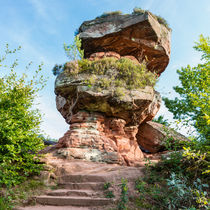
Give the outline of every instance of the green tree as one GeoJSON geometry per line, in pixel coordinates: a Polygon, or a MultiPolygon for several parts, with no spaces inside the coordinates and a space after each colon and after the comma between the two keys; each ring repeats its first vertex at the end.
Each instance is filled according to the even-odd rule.
{"type": "MultiPolygon", "coordinates": [[[[22,181],[29,175],[39,172],[41,167],[38,163],[38,159],[36,155],[39,150],[43,148],[43,141],[39,138],[40,132],[39,126],[41,121],[41,116],[38,110],[33,108],[35,99],[39,90],[41,90],[44,86],[46,81],[40,73],[42,69],[42,65],[41,64],[35,72],[33,77],[29,79],[26,73],[19,75],[14,71],[18,64],[16,59],[11,65],[9,65],[8,56],[15,53],[21,48],[10,50],[7,44],[5,52],[2,56],[0,54],[0,74],[5,76],[0,76],[0,186],[3,185],[9,186],[20,183],[22,181]]],[[[26,72],[31,64],[26,67],[26,72]]]]}
{"type": "Polygon", "coordinates": [[[174,114],[174,118],[185,121],[189,124],[193,125],[200,135],[201,138],[205,140],[209,139],[210,125],[210,99],[209,95],[210,91],[210,80],[209,76],[210,70],[210,37],[205,37],[201,34],[199,40],[194,47],[195,50],[200,51],[202,55],[201,59],[203,62],[194,67],[188,66],[177,71],[181,85],[179,86],[175,86],[174,89],[180,96],[180,98],[176,98],[172,100],[167,98],[163,98],[164,101],[167,108],[174,114]]]}

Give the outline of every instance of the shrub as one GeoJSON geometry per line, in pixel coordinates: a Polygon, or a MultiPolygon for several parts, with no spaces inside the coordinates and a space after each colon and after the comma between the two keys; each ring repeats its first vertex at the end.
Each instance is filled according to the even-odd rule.
{"type": "Polygon", "coordinates": [[[0,77],[0,186],[4,185],[9,186],[17,184],[23,181],[28,176],[35,173],[39,173],[42,167],[38,163],[39,161],[36,155],[39,150],[43,148],[43,142],[39,137],[40,131],[39,127],[41,120],[41,115],[37,109],[33,109],[34,101],[38,91],[43,88],[45,81],[43,77],[40,73],[42,69],[42,65],[36,70],[34,76],[29,80],[24,72],[20,77],[15,71],[15,67],[18,65],[16,60],[10,67],[5,64],[8,55],[13,54],[18,50],[10,51],[7,44],[4,56],[0,56],[0,70],[6,69],[7,71],[4,76],[0,77]]]}
{"type": "Polygon", "coordinates": [[[122,13],[122,11],[118,11],[120,10],[117,11],[105,12],[101,15],[95,18],[102,18],[114,15],[121,15],[122,13]]]}

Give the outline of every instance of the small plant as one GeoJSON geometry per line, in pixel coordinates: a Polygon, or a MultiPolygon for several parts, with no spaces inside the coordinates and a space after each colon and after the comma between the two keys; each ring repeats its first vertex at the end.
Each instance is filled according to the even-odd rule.
{"type": "Polygon", "coordinates": [[[109,190],[105,192],[105,197],[108,198],[114,198],[116,196],[112,193],[114,192],[109,190]]]}
{"type": "Polygon", "coordinates": [[[111,187],[111,183],[109,182],[108,182],[104,184],[104,190],[106,190],[110,188],[111,187]]]}
{"type": "Polygon", "coordinates": [[[106,198],[113,198],[116,196],[114,195],[112,190],[109,190],[111,186],[112,186],[110,182],[108,182],[104,184],[104,188],[105,192],[104,193],[106,198]]]}
{"type": "Polygon", "coordinates": [[[95,18],[103,18],[114,15],[121,15],[122,13],[122,11],[118,11],[120,10],[117,11],[105,12],[101,15],[95,18]]]}
{"type": "Polygon", "coordinates": [[[76,35],[74,39],[74,40],[73,44],[68,45],[64,43],[64,49],[67,56],[70,60],[74,61],[79,59],[83,59],[84,55],[84,50],[81,49],[81,41],[79,37],[79,35],[76,35]]]}
{"type": "Polygon", "coordinates": [[[118,205],[118,210],[127,210],[127,206],[126,205],[128,201],[128,193],[127,180],[122,178],[121,183],[119,186],[121,187],[121,192],[120,199],[118,205]]]}
{"type": "Polygon", "coordinates": [[[133,10],[132,14],[143,14],[147,11],[145,10],[144,10],[138,7],[135,7],[133,10]]]}

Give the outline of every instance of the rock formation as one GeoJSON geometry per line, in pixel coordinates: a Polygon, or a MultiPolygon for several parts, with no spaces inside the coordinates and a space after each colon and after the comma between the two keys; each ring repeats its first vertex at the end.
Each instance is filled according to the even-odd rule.
{"type": "Polygon", "coordinates": [[[167,140],[171,141],[172,144],[175,138],[176,141],[189,141],[187,138],[174,130],[170,128],[166,127],[165,128],[162,124],[150,121],[147,122],[143,123],[138,127],[138,132],[136,136],[138,142],[141,147],[148,151],[152,153],[156,153],[160,151],[165,149],[165,143],[167,140]]]}
{"type": "Polygon", "coordinates": [[[156,17],[149,12],[147,12],[140,14],[116,15],[110,15],[92,20],[86,21],[80,26],[79,30],[82,41],[82,45],[85,50],[85,57],[90,57],[92,53],[98,52],[102,52],[113,51],[120,54],[122,56],[134,56],[137,60],[141,62],[146,57],[148,61],[148,69],[155,72],[159,74],[163,72],[168,64],[170,56],[170,30],[163,25],[158,22],[156,17]]]}
{"type": "MultiPolygon", "coordinates": [[[[157,18],[147,11],[143,14],[119,15],[111,15],[84,22],[79,29],[86,60],[80,61],[73,61],[65,64],[64,71],[57,76],[55,84],[56,103],[58,111],[62,114],[68,124],[70,124],[70,128],[57,144],[57,148],[66,148],[65,151],[69,159],[79,159],[111,163],[117,163],[123,165],[137,165],[142,161],[144,156],[139,146],[149,150],[146,143],[142,143],[140,130],[145,123],[152,120],[160,108],[161,102],[160,94],[153,89],[155,73],[159,75],[164,71],[169,61],[170,53],[170,30],[158,22],[157,18]]],[[[154,149],[150,152],[158,151],[155,144],[154,149]]]]}

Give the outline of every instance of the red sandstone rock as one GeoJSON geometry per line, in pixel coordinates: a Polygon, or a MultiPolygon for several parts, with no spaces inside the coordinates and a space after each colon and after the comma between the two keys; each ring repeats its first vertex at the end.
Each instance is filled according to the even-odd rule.
{"type": "Polygon", "coordinates": [[[95,60],[101,59],[105,57],[113,57],[119,59],[120,59],[120,55],[119,54],[115,52],[110,51],[108,52],[97,52],[90,55],[89,60],[92,60],[90,61],[95,60]]]}
{"type": "Polygon", "coordinates": [[[160,94],[151,87],[147,86],[145,88],[133,90],[127,90],[123,88],[123,94],[120,98],[112,94],[115,87],[111,87],[99,92],[96,91],[94,86],[89,87],[84,85],[84,81],[90,76],[87,74],[81,74],[78,76],[73,76],[69,77],[64,74],[66,73],[61,73],[56,79],[55,85],[56,101],[56,105],[58,110],[62,115],[65,119],[68,124],[73,114],[75,114],[81,110],[86,110],[92,112],[101,112],[105,114],[110,117],[114,117],[121,118],[125,120],[127,124],[135,125],[139,125],[141,123],[152,119],[160,108],[161,100],[160,94]]]}
{"type": "Polygon", "coordinates": [[[118,163],[122,165],[137,165],[143,158],[143,154],[140,149],[135,137],[138,131],[137,126],[125,126],[126,122],[122,119],[105,117],[103,114],[97,113],[91,113],[80,111],[72,117],[70,124],[70,130],[60,139],[58,143],[57,148],[61,148],[65,147],[70,148],[69,157],[73,158],[89,160],[112,163],[118,163]]]}
{"type": "Polygon", "coordinates": [[[133,56],[130,55],[129,57],[129,55],[125,56],[120,56],[118,53],[110,51],[108,52],[98,52],[91,54],[89,58],[88,59],[92,61],[94,60],[98,60],[103,58],[106,57],[112,57],[118,59],[123,58],[127,58],[131,60],[136,64],[140,64],[138,60],[133,56]]]}
{"type": "Polygon", "coordinates": [[[97,52],[101,52],[114,51],[122,56],[131,55],[135,57],[139,61],[146,60],[148,64],[147,66],[149,70],[161,74],[165,69],[169,62],[170,54],[170,37],[171,31],[164,26],[165,25],[159,23],[156,17],[149,12],[145,12],[144,14],[118,15],[109,15],[105,17],[100,17],[89,21],[85,21],[80,27],[79,31],[82,42],[82,46],[84,50],[85,56],[87,59],[92,54],[97,52]]]}
{"type": "Polygon", "coordinates": [[[138,142],[140,146],[146,150],[147,150],[152,153],[155,153],[165,149],[165,142],[167,139],[168,138],[172,138],[174,142],[175,141],[190,141],[186,137],[170,128],[165,127],[161,124],[155,122],[149,121],[144,123],[143,123],[139,126],[137,135],[136,136],[138,142]]]}

